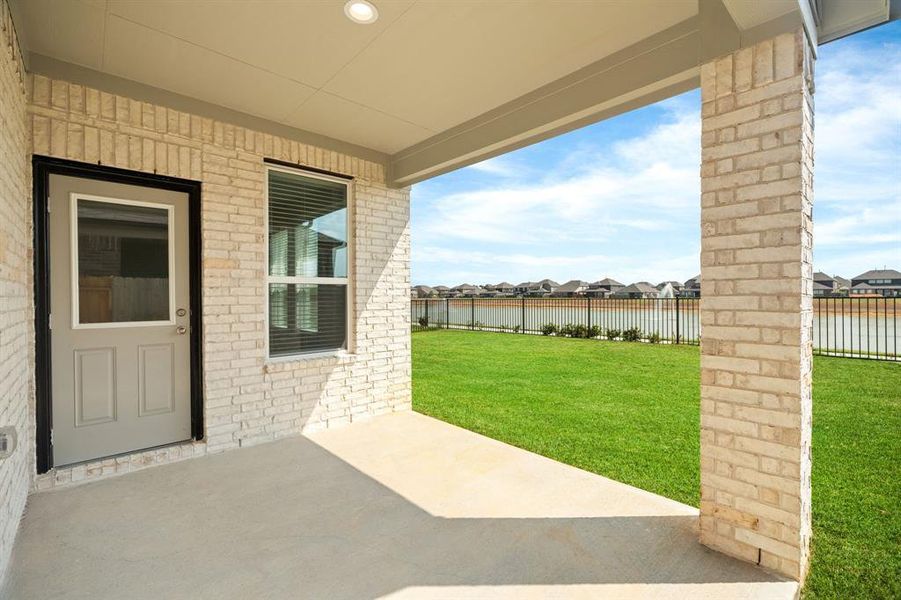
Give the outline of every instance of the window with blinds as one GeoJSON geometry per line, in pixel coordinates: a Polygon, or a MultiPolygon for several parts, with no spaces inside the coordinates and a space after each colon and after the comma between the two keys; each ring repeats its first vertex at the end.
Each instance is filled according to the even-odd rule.
{"type": "Polygon", "coordinates": [[[279,357],[343,349],[347,349],[348,255],[348,185],[343,182],[276,168],[268,168],[268,234],[269,356],[279,357]]]}

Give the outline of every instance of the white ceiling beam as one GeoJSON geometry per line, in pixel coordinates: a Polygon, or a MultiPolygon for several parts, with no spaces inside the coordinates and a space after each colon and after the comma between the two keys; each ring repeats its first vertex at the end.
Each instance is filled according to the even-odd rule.
{"type": "Polygon", "coordinates": [[[392,158],[390,174],[394,185],[409,185],[461,167],[478,162],[694,88],[698,85],[698,39],[697,18],[691,18],[497,108],[397,153],[392,158]]]}

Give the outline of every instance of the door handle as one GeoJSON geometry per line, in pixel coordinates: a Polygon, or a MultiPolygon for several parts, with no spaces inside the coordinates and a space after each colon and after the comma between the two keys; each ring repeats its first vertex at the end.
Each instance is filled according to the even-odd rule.
{"type": "Polygon", "coordinates": [[[188,329],[184,326],[178,326],[176,329],[176,333],[179,335],[185,335],[188,329]]]}

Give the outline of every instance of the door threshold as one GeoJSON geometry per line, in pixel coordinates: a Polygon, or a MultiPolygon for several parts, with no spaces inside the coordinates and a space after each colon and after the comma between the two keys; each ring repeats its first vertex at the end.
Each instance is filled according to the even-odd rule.
{"type": "Polygon", "coordinates": [[[31,493],[59,489],[142,470],[151,467],[173,463],[205,455],[207,451],[206,440],[187,440],[179,441],[90,460],[54,467],[48,472],[37,475],[31,493]]]}

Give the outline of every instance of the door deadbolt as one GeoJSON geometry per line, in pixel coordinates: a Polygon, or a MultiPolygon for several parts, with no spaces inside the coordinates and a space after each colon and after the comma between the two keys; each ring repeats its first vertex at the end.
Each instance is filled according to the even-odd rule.
{"type": "Polygon", "coordinates": [[[187,312],[184,308],[180,308],[176,310],[176,315],[180,317],[184,317],[187,313],[187,312]]]}

